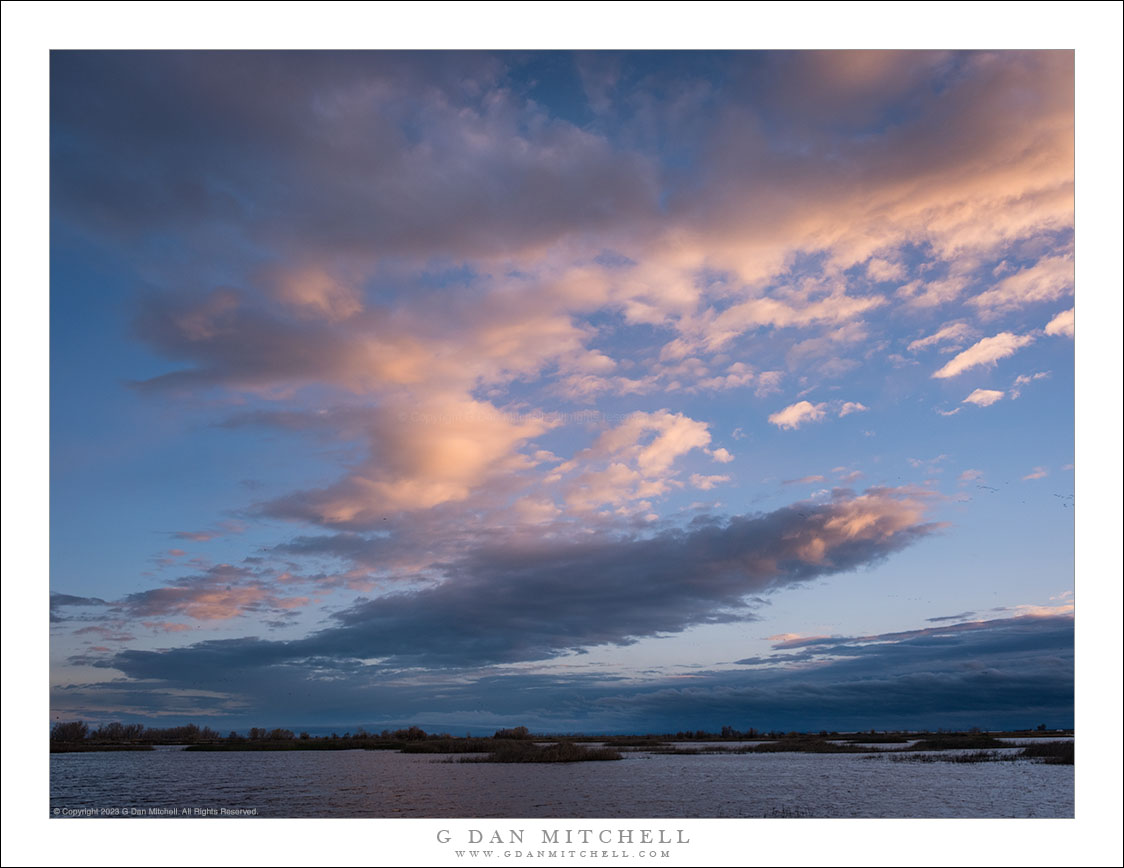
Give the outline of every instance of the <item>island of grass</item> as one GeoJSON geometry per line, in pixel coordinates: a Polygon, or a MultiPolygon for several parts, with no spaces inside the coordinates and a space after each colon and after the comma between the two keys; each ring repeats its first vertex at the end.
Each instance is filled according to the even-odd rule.
{"type": "Polygon", "coordinates": [[[458,762],[467,763],[563,763],[593,761],[619,760],[623,757],[617,750],[610,748],[593,748],[572,742],[564,741],[546,745],[539,745],[529,741],[509,741],[497,741],[494,748],[488,754],[462,757],[458,762]]]}
{"type": "Polygon", "coordinates": [[[1057,742],[1058,738],[1072,738],[1072,730],[1053,730],[937,732],[762,732],[724,727],[720,734],[700,730],[663,734],[598,736],[582,735],[534,735],[524,726],[497,730],[492,736],[478,737],[430,733],[417,726],[371,734],[365,730],[320,736],[283,729],[251,728],[246,735],[232,731],[225,737],[210,728],[191,725],[159,729],[138,725],[106,724],[93,731],[84,722],[57,723],[51,733],[51,753],[78,753],[96,751],[152,750],[153,745],[176,745],[192,751],[390,750],[404,753],[461,754],[463,762],[546,763],[620,760],[623,753],[671,754],[680,755],[801,753],[854,754],[912,762],[982,762],[1016,760],[1073,765],[1073,741],[1057,742]],[[1002,738],[1036,739],[1034,743],[1018,748],[1002,738]]]}

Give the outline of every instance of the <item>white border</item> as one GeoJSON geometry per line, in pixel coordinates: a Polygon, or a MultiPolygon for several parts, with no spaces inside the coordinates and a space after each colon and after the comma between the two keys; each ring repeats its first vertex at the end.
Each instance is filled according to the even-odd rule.
{"type": "Polygon", "coordinates": [[[48,401],[47,292],[48,50],[62,48],[734,48],[1071,48],[1077,51],[1078,280],[1077,415],[1078,724],[1084,753],[1077,767],[1078,819],[1070,821],[832,821],[768,822],[701,820],[664,822],[660,826],[688,829],[695,842],[676,864],[890,865],[1007,864],[1032,865],[1119,864],[1121,800],[1120,511],[1121,8],[1119,3],[315,3],[5,3],[3,7],[3,569],[4,573],[3,842],[5,864],[190,865],[448,864],[435,847],[435,832],[459,824],[517,826],[519,821],[270,820],[186,827],[155,821],[123,827],[114,823],[48,823],[47,753],[39,737],[47,701],[47,642],[41,614],[46,603],[48,401]]]}

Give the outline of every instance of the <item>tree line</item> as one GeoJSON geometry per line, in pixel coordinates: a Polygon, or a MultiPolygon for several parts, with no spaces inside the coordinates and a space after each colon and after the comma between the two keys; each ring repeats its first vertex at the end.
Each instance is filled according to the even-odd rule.
{"type": "MultiPolygon", "coordinates": [[[[193,724],[163,728],[117,722],[101,724],[94,730],[84,721],[59,721],[53,725],[50,735],[51,742],[74,744],[80,743],[97,744],[155,744],[164,743],[189,744],[223,742],[309,740],[315,738],[306,731],[296,734],[293,730],[282,728],[251,727],[245,735],[233,730],[226,735],[210,727],[193,724]]],[[[354,732],[318,737],[323,739],[376,740],[407,742],[453,738],[449,733],[428,733],[417,725],[409,727],[372,733],[361,727],[354,732]]],[[[496,737],[525,738],[530,734],[524,726],[512,730],[500,730],[496,737]],[[521,731],[521,735],[503,736],[499,733],[521,731]]]]}
{"type": "MultiPolygon", "coordinates": [[[[59,722],[53,725],[50,737],[52,742],[73,743],[137,744],[177,743],[184,744],[223,742],[308,740],[315,738],[411,742],[453,738],[449,733],[428,733],[418,725],[372,733],[362,727],[340,734],[334,732],[327,736],[312,737],[306,730],[299,733],[283,728],[252,727],[244,734],[234,730],[225,735],[209,726],[190,724],[163,728],[117,722],[105,723],[93,729],[84,721],[59,722]]],[[[725,726],[718,732],[700,730],[661,734],[659,738],[694,739],[752,739],[764,735],[778,737],[784,733],[760,733],[754,728],[739,730],[731,726],[725,726]]],[[[491,738],[499,740],[525,740],[534,737],[526,726],[497,729],[491,738]]]]}

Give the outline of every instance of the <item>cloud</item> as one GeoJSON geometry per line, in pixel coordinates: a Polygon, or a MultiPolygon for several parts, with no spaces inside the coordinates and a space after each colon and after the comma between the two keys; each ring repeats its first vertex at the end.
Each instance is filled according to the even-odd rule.
{"type": "Polygon", "coordinates": [[[840,418],[859,412],[865,412],[870,409],[860,402],[842,401],[823,402],[814,404],[805,400],[788,406],[768,417],[769,422],[783,429],[791,430],[809,422],[817,422],[825,418],[828,411],[834,412],[840,418]]]}
{"type": "Polygon", "coordinates": [[[768,417],[768,421],[778,427],[791,430],[795,429],[808,422],[821,421],[825,415],[826,403],[813,404],[805,400],[790,405],[768,417]]]}
{"type": "Polygon", "coordinates": [[[844,402],[839,411],[839,417],[844,417],[853,413],[868,411],[869,408],[858,402],[851,402],[844,402]]]}
{"type": "Polygon", "coordinates": [[[1029,473],[1021,478],[1024,480],[1034,480],[1043,478],[1048,475],[1048,471],[1045,467],[1037,466],[1029,473]]]}
{"type": "Polygon", "coordinates": [[[109,605],[106,601],[95,597],[84,597],[54,592],[50,592],[49,605],[50,622],[55,623],[69,620],[61,615],[60,609],[67,607],[83,608],[92,607],[103,607],[109,605]]]}
{"type": "MultiPolygon", "coordinates": [[[[1017,242],[1063,244],[1072,223],[1072,58],[1041,52],[781,53],[723,58],[724,96],[719,105],[701,67],[686,86],[677,73],[593,75],[576,59],[579,83],[599,111],[623,87],[638,101],[607,127],[580,126],[555,114],[517,85],[524,61],[511,55],[394,53],[213,55],[190,53],[145,58],[102,53],[52,58],[57,162],[53,186],[59,220],[163,263],[166,252],[154,239],[185,238],[200,272],[167,281],[210,289],[187,293],[178,285],[143,302],[137,328],[162,354],[187,366],[150,382],[150,387],[288,389],[326,382],[354,390],[455,379],[464,395],[477,379],[506,382],[562,364],[563,394],[609,389],[630,395],[652,390],[654,379],[608,372],[612,359],[585,349],[594,332],[574,319],[598,310],[673,330],[672,356],[719,351],[752,331],[814,330],[813,343],[894,302],[870,284],[948,270],[925,284],[948,283],[947,301],[972,282],[961,263],[1005,262],[1017,242]],[[464,304],[449,304],[447,276],[437,292],[416,274],[438,263],[463,263],[464,304]],[[859,68],[893,70],[895,86],[876,85],[859,68]],[[800,99],[773,101],[795,81],[806,89],[800,99]],[[689,184],[679,181],[684,156],[700,168],[689,184]],[[839,88],[820,79],[825,72],[863,86],[839,88]],[[904,251],[921,251],[924,262],[906,267],[904,251]],[[769,136],[783,129],[783,147],[769,136]]],[[[751,384],[748,369],[704,377],[702,389],[751,384]]],[[[760,395],[776,387],[763,373],[755,382],[760,395]]]]}
{"type": "Polygon", "coordinates": [[[725,374],[700,380],[696,387],[702,389],[712,389],[716,390],[742,387],[751,383],[754,377],[753,371],[745,363],[737,362],[730,365],[726,370],[725,374]]]}
{"type": "Polygon", "coordinates": [[[753,298],[730,307],[720,313],[706,312],[694,322],[699,332],[701,345],[709,352],[720,350],[734,338],[748,331],[763,327],[784,328],[826,324],[839,325],[856,319],[862,314],[886,304],[885,299],[876,296],[854,297],[837,290],[825,298],[814,298],[811,293],[798,292],[784,299],[769,297],[753,298]]]}
{"type": "Polygon", "coordinates": [[[1028,335],[1019,336],[1009,332],[1002,332],[991,337],[982,339],[966,350],[960,353],[932,375],[935,378],[947,378],[956,376],[974,367],[984,365],[993,365],[1001,359],[1012,355],[1019,349],[1033,342],[1035,337],[1028,335]]]}
{"type": "Polygon", "coordinates": [[[780,392],[781,388],[780,384],[785,374],[781,371],[764,371],[757,375],[757,385],[754,392],[757,397],[763,397],[780,392]]]}
{"type": "Polygon", "coordinates": [[[630,501],[661,496],[669,491],[675,479],[674,461],[693,450],[706,448],[711,439],[707,425],[682,414],[661,410],[654,412],[635,411],[618,425],[602,433],[593,444],[556,469],[557,477],[577,471],[566,483],[566,502],[572,509],[587,510],[604,504],[620,505],[630,501]]]}
{"type": "Polygon", "coordinates": [[[964,483],[982,479],[984,475],[983,471],[976,469],[967,469],[959,474],[958,479],[959,482],[964,483]]]}
{"type": "Polygon", "coordinates": [[[901,263],[893,262],[877,258],[872,258],[867,264],[867,272],[871,279],[877,282],[884,282],[900,280],[904,277],[906,273],[905,269],[901,263]]]}
{"type": "Polygon", "coordinates": [[[274,644],[255,640],[219,640],[176,652],[117,654],[117,661],[158,681],[145,683],[123,679],[54,689],[51,707],[71,711],[70,717],[104,717],[106,708],[119,717],[121,707],[142,718],[169,715],[226,721],[231,726],[259,725],[262,719],[290,719],[294,692],[304,698],[301,724],[338,725],[340,718],[377,728],[417,723],[432,730],[492,729],[516,719],[540,731],[632,732],[704,728],[714,730],[726,724],[764,729],[967,728],[973,726],[998,729],[1073,724],[1073,614],[1043,613],[857,637],[812,637],[805,647],[739,660],[741,668],[696,670],[689,681],[662,673],[624,678],[610,671],[498,669],[467,679],[459,672],[414,681],[387,677],[381,668],[343,659],[272,662],[274,644]]]}
{"type": "MultiPolygon", "coordinates": [[[[214,244],[203,227],[221,225],[228,231],[313,251],[326,260],[360,256],[497,255],[533,250],[566,234],[611,229],[617,219],[655,214],[657,191],[652,163],[636,151],[617,149],[603,136],[554,116],[510,86],[501,59],[479,53],[444,56],[390,52],[255,54],[180,53],[154,57],[94,52],[52,59],[52,75],[57,95],[52,107],[64,156],[56,170],[60,200],[69,212],[104,220],[103,232],[137,233],[172,226],[214,244]],[[83,112],[90,103],[103,106],[96,116],[83,112]],[[91,172],[91,163],[100,156],[100,172],[91,172]]],[[[323,287],[295,290],[296,299],[324,298],[323,287]]]]}
{"type": "Polygon", "coordinates": [[[133,634],[121,631],[112,626],[96,625],[91,625],[73,631],[72,635],[77,636],[92,636],[96,637],[93,641],[122,643],[135,641],[136,637],[133,634]]]}
{"type": "Polygon", "coordinates": [[[1048,378],[1050,374],[1049,370],[1042,372],[1037,372],[1031,375],[1021,375],[1017,376],[1012,385],[1010,392],[1010,397],[1015,400],[1021,396],[1021,388],[1039,380],[1048,378]]]}
{"type": "Polygon", "coordinates": [[[247,568],[221,564],[210,568],[201,574],[182,578],[170,585],[130,594],[115,604],[113,611],[130,618],[139,619],[180,616],[200,621],[225,621],[251,612],[284,611],[308,605],[308,597],[285,596],[268,580],[256,576],[247,568]]]}
{"type": "Polygon", "coordinates": [[[996,390],[976,389],[964,399],[961,403],[970,403],[982,407],[988,407],[1004,398],[1005,392],[996,390]]]}
{"type": "Polygon", "coordinates": [[[1058,314],[1050,320],[1045,327],[1046,335],[1074,337],[1074,309],[1072,308],[1058,314]]]}
{"type": "Polygon", "coordinates": [[[1053,256],[1041,259],[1033,265],[1004,278],[993,288],[970,299],[968,303],[980,309],[981,313],[992,315],[1031,304],[1052,301],[1073,291],[1074,279],[1074,266],[1072,256],[1053,256]]]}
{"type": "Polygon", "coordinates": [[[864,654],[877,644],[893,644],[916,643],[920,646],[934,639],[966,635],[989,631],[997,627],[1016,627],[1033,629],[1035,618],[1072,618],[1073,605],[1046,607],[1032,606],[1014,607],[1018,617],[1009,619],[965,621],[961,619],[971,614],[930,618],[928,622],[958,621],[953,624],[880,634],[853,636],[799,636],[789,635],[774,644],[774,650],[789,650],[800,649],[800,656],[788,658],[804,660],[821,655],[832,655],[840,652],[855,655],[864,654]]]}
{"type": "MultiPolygon", "coordinates": [[[[536,461],[519,450],[530,441],[556,424],[545,415],[504,413],[488,402],[452,396],[444,400],[380,407],[350,415],[349,422],[359,426],[367,443],[367,457],[330,487],[293,493],[261,506],[265,514],[342,527],[372,526],[390,513],[431,508],[444,503],[464,501],[477,489],[535,466],[536,461]]],[[[292,419],[296,425],[324,423],[319,418],[299,415],[292,419]]]]}
{"type": "Polygon", "coordinates": [[[962,344],[964,340],[974,337],[977,333],[975,329],[963,322],[958,321],[944,325],[936,332],[926,337],[912,341],[908,346],[908,350],[915,353],[919,351],[941,343],[950,343],[958,346],[962,344]]]}
{"type": "Polygon", "coordinates": [[[789,479],[781,481],[783,485],[802,484],[808,484],[816,482],[824,482],[825,476],[816,474],[818,475],[811,475],[795,479],[789,479]]]}
{"type": "Polygon", "coordinates": [[[729,482],[731,478],[727,475],[703,475],[695,473],[689,477],[690,485],[694,488],[702,490],[709,490],[722,483],[729,482]]]}
{"type": "Polygon", "coordinates": [[[355,287],[324,270],[313,268],[298,268],[279,271],[274,280],[274,291],[279,300],[295,308],[299,313],[332,321],[342,320],[360,312],[364,307],[362,293],[355,287]]]}
{"type": "Polygon", "coordinates": [[[184,632],[192,630],[192,626],[185,624],[176,622],[156,621],[145,621],[141,624],[155,632],[168,633],[184,632]]]}
{"type": "Polygon", "coordinates": [[[144,390],[200,390],[218,386],[257,393],[295,390],[319,382],[360,394],[408,388],[428,395],[467,390],[479,382],[500,383],[539,372],[547,364],[563,364],[567,371],[602,370],[613,363],[606,356],[584,348],[591,332],[578,326],[566,310],[568,285],[559,277],[554,291],[520,292],[506,281],[491,285],[491,292],[450,293],[435,311],[433,300],[420,294],[414,299],[404,297],[392,312],[376,309],[362,311],[337,322],[304,316],[251,291],[222,288],[204,294],[152,293],[142,298],[134,326],[139,337],[170,358],[186,362],[188,366],[139,383],[144,390]]]}
{"type": "Polygon", "coordinates": [[[177,531],[172,534],[174,538],[198,542],[207,542],[216,537],[216,532],[210,531],[177,531]]]}
{"type": "Polygon", "coordinates": [[[713,460],[719,463],[728,463],[734,460],[734,456],[723,446],[713,450],[706,450],[713,460]]]}
{"type": "Polygon", "coordinates": [[[1013,383],[1013,387],[1025,386],[1035,381],[1046,378],[1050,376],[1050,372],[1037,372],[1031,375],[1018,375],[1013,383]]]}
{"type": "Polygon", "coordinates": [[[793,505],[764,515],[700,520],[684,530],[667,530],[645,538],[560,542],[546,539],[480,547],[445,566],[446,579],[437,586],[382,596],[335,613],[334,626],[303,639],[285,642],[250,640],[208,642],[168,652],[126,651],[114,658],[113,665],[133,677],[160,677],[158,672],[197,665],[213,670],[231,665],[243,669],[317,657],[379,659],[401,666],[455,667],[548,659],[595,645],[628,644],[641,637],[679,632],[691,626],[753,619],[752,597],[789,585],[865,567],[931,534],[937,526],[925,521],[926,505],[911,494],[888,489],[872,489],[861,495],[838,493],[829,503],[793,505]]]}

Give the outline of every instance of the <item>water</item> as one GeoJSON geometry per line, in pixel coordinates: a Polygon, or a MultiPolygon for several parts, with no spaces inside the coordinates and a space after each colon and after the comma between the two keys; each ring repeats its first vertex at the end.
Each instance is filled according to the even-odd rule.
{"type": "Polygon", "coordinates": [[[881,755],[786,754],[681,756],[628,753],[622,761],[567,764],[459,764],[444,756],[400,754],[388,751],[198,752],[158,750],[150,752],[51,754],[51,815],[64,816],[84,807],[114,816],[144,816],[162,808],[190,816],[195,809],[253,809],[261,817],[471,818],[475,817],[638,818],[811,816],[816,817],[1074,817],[1074,767],[1021,761],[971,764],[894,762],[881,755]]]}

